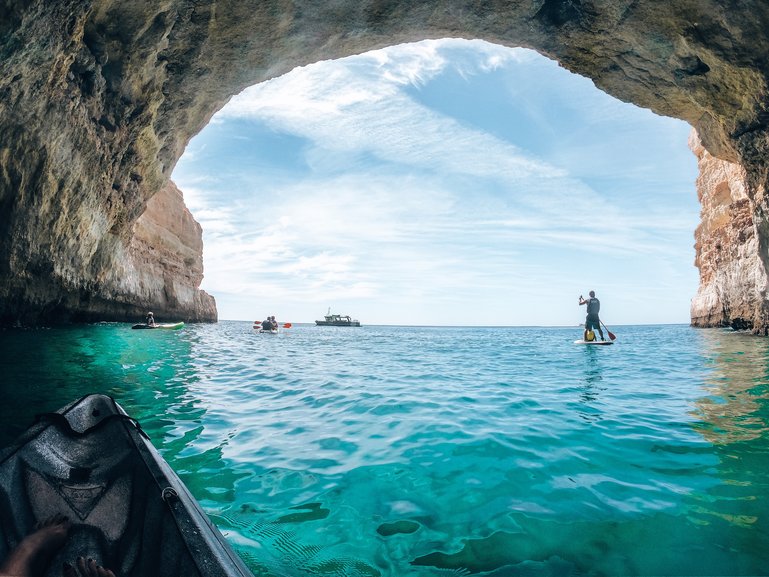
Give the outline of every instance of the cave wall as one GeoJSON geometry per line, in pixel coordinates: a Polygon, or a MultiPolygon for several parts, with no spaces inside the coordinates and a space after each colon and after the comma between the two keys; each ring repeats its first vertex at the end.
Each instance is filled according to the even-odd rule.
{"type": "Polygon", "coordinates": [[[203,269],[185,270],[200,244],[199,229],[191,218],[182,219],[184,232],[161,234],[150,203],[159,192],[172,196],[168,179],[187,142],[234,93],[298,66],[405,42],[444,37],[480,38],[503,45],[533,48],[572,71],[590,77],[598,87],[616,97],[689,122],[698,132],[703,152],[742,169],[746,202],[733,218],[752,220],[753,238],[731,234],[729,260],[713,249],[719,235],[699,234],[697,264],[706,279],[691,308],[695,325],[729,324],[735,319],[761,333],[769,324],[764,290],[768,236],[764,191],[767,174],[767,30],[769,7],[762,1],[545,0],[408,2],[401,0],[316,1],[306,0],[56,0],[0,0],[0,322],[50,322],[72,320],[127,320],[150,306],[160,319],[173,316],[187,320],[216,320],[214,299],[198,290],[203,269]],[[744,285],[748,268],[757,275],[755,283],[744,285]]]}

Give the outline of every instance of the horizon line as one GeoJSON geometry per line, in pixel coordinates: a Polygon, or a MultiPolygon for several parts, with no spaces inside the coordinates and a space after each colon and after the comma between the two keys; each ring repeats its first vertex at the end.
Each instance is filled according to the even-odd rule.
{"type": "MultiPolygon", "coordinates": [[[[569,328],[567,329],[584,327],[584,323],[580,323],[572,325],[443,325],[421,324],[414,325],[406,324],[381,324],[377,323],[369,324],[365,324],[361,323],[360,327],[341,327],[345,328],[380,327],[401,327],[424,328],[569,328]]],[[[694,326],[690,323],[684,323],[638,323],[612,324],[613,327],[650,326],[694,326]]],[[[279,325],[288,322],[293,325],[301,325],[316,326],[315,321],[280,321],[279,325]]],[[[239,319],[219,319],[215,322],[236,322],[253,323],[262,321],[251,321],[239,319]]],[[[693,327],[696,328],[731,328],[729,327],[693,327]]]]}

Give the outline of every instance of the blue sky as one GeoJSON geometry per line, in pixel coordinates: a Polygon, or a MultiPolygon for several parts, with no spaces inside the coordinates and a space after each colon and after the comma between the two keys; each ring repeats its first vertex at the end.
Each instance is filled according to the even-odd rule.
{"type": "Polygon", "coordinates": [[[602,302],[602,320],[609,325],[645,323],[689,323],[689,304],[698,287],[692,236],[699,220],[696,159],[688,148],[689,125],[614,99],[595,88],[590,80],[570,73],[535,52],[481,42],[446,39],[391,47],[344,59],[317,63],[247,89],[232,99],[190,143],[172,175],[193,214],[203,227],[205,279],[201,287],[216,297],[220,319],[255,320],[272,313],[282,322],[313,322],[328,310],[357,317],[364,324],[462,325],[575,325],[584,320],[584,309],[576,299],[593,288],[602,302]]]}

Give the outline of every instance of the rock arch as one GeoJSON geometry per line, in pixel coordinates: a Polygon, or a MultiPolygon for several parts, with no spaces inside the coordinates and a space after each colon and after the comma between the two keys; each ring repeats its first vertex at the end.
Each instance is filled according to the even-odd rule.
{"type": "Polygon", "coordinates": [[[440,0],[416,3],[393,0],[331,1],[247,0],[220,2],[213,0],[36,0],[0,3],[0,320],[4,323],[137,318],[151,305],[156,314],[203,321],[216,319],[214,299],[198,290],[202,275],[200,231],[168,177],[188,141],[235,92],[301,65],[400,43],[442,37],[478,38],[503,45],[529,47],[557,60],[567,69],[592,78],[596,86],[616,97],[689,122],[699,135],[692,146],[700,159],[702,184],[729,169],[737,172],[746,196],[727,200],[714,211],[731,215],[716,233],[705,206],[696,249],[702,282],[691,311],[694,325],[733,324],[765,333],[769,324],[766,290],[769,231],[766,221],[767,135],[767,29],[769,9],[762,0],[728,3],[712,0],[683,0],[666,4],[649,0],[524,0],[519,2],[440,0]]]}

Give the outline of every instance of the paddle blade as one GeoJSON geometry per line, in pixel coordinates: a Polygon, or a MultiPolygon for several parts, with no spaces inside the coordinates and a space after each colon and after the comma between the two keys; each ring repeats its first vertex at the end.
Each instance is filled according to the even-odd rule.
{"type": "Polygon", "coordinates": [[[607,332],[609,337],[612,341],[616,339],[616,335],[607,329],[607,332]]]}
{"type": "Polygon", "coordinates": [[[283,328],[290,328],[292,327],[292,323],[288,322],[290,323],[285,323],[283,324],[283,328]]]}

